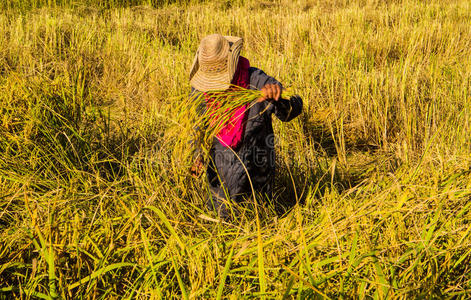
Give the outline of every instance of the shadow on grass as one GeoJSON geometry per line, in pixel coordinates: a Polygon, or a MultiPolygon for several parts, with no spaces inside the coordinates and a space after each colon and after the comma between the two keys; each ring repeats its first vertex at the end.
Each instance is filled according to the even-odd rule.
{"type": "Polygon", "coordinates": [[[277,162],[275,181],[274,208],[278,216],[288,213],[297,203],[305,204],[307,199],[313,200],[320,199],[327,190],[334,190],[338,193],[342,193],[358,185],[370,175],[372,170],[379,168],[391,170],[397,168],[398,162],[391,156],[380,152],[380,146],[369,144],[366,140],[358,139],[350,139],[346,143],[347,163],[343,164],[339,162],[339,157],[332,133],[327,125],[303,119],[303,129],[308,145],[313,145],[316,155],[307,158],[308,163],[300,164],[293,159],[285,163],[277,162]]]}

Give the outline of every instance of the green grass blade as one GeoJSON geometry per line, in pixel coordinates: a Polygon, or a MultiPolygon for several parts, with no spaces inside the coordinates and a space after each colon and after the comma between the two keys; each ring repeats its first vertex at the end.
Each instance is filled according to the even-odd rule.
{"type": "Polygon", "coordinates": [[[179,286],[182,294],[182,298],[186,300],[188,300],[189,299],[187,291],[182,279],[179,271],[175,262],[174,258],[172,256],[172,263],[179,286]]]}
{"type": "Polygon", "coordinates": [[[163,212],[159,209],[153,206],[146,206],[148,207],[144,207],[144,209],[148,209],[154,211],[159,217],[165,225],[170,232],[173,237],[174,237],[181,248],[181,249],[185,250],[186,248],[185,244],[184,243],[176,232],[174,228],[170,223],[170,222],[163,212]]]}
{"type": "Polygon", "coordinates": [[[105,274],[115,269],[117,269],[126,267],[137,266],[133,263],[116,263],[107,266],[96,271],[95,271],[88,276],[74,283],[68,285],[68,290],[71,290],[87,282],[105,274]]]}
{"type": "Polygon", "coordinates": [[[226,278],[229,272],[232,261],[232,257],[235,249],[231,248],[229,255],[226,261],[223,273],[220,279],[220,282],[218,286],[216,299],[218,300],[222,299],[222,296],[225,284],[226,278]]]}

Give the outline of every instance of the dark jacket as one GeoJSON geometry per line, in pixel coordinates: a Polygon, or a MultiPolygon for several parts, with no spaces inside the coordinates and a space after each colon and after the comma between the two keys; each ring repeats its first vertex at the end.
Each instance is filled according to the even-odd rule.
{"type": "MultiPolygon", "coordinates": [[[[243,140],[237,149],[226,148],[215,137],[210,151],[207,177],[213,199],[224,198],[228,195],[232,199],[238,201],[245,197],[252,195],[251,183],[255,192],[263,194],[271,198],[272,192],[275,168],[274,137],[272,123],[272,115],[285,122],[290,121],[302,112],[302,99],[298,96],[294,96],[289,99],[282,99],[273,102],[265,101],[257,103],[249,109],[243,140]]],[[[275,79],[265,74],[262,70],[251,67],[249,71],[250,81],[250,88],[259,90],[267,84],[275,84],[282,85],[275,79]]]]}

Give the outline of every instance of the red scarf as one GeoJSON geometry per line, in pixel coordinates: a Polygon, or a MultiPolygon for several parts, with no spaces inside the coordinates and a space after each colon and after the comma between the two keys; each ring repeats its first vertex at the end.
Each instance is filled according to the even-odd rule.
{"type": "MultiPolygon", "coordinates": [[[[216,136],[223,146],[235,149],[239,146],[243,138],[245,130],[245,126],[248,114],[247,104],[240,107],[233,112],[229,120],[222,128],[216,136]]],[[[248,60],[240,55],[237,67],[231,84],[244,88],[249,88],[249,71],[250,65],[248,60]]],[[[206,98],[207,106],[209,110],[214,104],[210,99],[206,98]]]]}

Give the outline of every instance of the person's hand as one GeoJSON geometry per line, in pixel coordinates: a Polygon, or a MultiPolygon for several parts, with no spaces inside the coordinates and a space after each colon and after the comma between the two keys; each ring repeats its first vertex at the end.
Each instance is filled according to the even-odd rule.
{"type": "Polygon", "coordinates": [[[261,89],[262,95],[263,96],[258,99],[258,102],[262,102],[267,100],[271,100],[278,101],[281,97],[282,90],[279,84],[267,84],[261,89]]]}
{"type": "Polygon", "coordinates": [[[198,178],[201,174],[203,170],[204,165],[203,160],[201,156],[198,156],[195,160],[191,168],[190,169],[190,173],[193,177],[198,178]]]}

